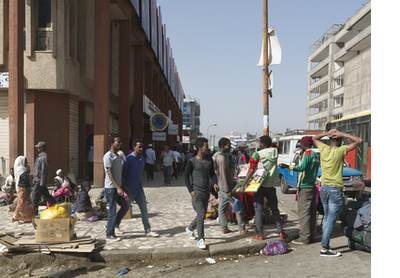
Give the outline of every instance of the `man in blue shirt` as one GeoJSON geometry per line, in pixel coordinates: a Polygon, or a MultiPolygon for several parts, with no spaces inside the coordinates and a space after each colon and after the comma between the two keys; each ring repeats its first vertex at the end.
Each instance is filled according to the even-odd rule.
{"type": "Polygon", "coordinates": [[[124,162],[123,169],[123,182],[129,190],[128,195],[131,203],[134,199],[138,205],[141,212],[142,222],[143,223],[146,235],[150,237],[159,236],[156,232],[151,232],[151,229],[148,218],[147,205],[146,199],[143,188],[142,181],[142,174],[144,167],[145,163],[145,159],[143,155],[143,151],[144,145],[143,141],[139,139],[135,139],[132,144],[133,152],[126,157],[124,162]]]}

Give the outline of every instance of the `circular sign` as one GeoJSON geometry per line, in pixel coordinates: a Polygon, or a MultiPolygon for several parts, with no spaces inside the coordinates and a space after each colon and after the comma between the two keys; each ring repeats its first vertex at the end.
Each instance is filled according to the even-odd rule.
{"type": "Polygon", "coordinates": [[[157,131],[161,131],[165,129],[166,128],[168,124],[168,120],[166,116],[164,114],[160,113],[155,113],[150,119],[150,124],[154,130],[155,129],[157,131]]]}

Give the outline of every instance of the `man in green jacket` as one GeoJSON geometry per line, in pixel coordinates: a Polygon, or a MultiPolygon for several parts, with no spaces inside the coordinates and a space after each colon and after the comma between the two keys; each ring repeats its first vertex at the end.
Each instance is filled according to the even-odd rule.
{"type": "Polygon", "coordinates": [[[318,155],[310,149],[313,145],[312,136],[304,136],[301,140],[302,158],[300,166],[289,166],[283,163],[279,164],[279,168],[287,168],[291,171],[295,171],[300,172],[298,178],[298,208],[300,227],[299,239],[291,241],[296,244],[308,244],[313,242],[314,238],[316,222],[316,188],[315,184],[316,178],[320,164],[320,160],[318,155]]]}
{"type": "Polygon", "coordinates": [[[272,144],[272,139],[268,136],[265,135],[260,137],[259,142],[260,151],[254,153],[249,162],[250,166],[243,184],[243,188],[249,181],[254,172],[256,171],[258,163],[261,162],[267,174],[267,176],[260,186],[258,190],[254,195],[254,206],[255,212],[256,234],[251,238],[259,240],[264,240],[263,227],[263,216],[264,198],[266,198],[268,206],[271,210],[273,218],[275,222],[277,230],[281,239],[287,238],[285,231],[284,231],[278,207],[278,203],[275,186],[279,186],[277,168],[278,150],[272,144]]]}

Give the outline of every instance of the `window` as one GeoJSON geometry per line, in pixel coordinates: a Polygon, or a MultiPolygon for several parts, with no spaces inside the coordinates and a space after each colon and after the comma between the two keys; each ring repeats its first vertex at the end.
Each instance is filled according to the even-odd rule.
{"type": "Polygon", "coordinates": [[[316,104],[310,106],[310,115],[311,115],[327,110],[328,106],[328,100],[326,99],[316,104]]]}
{"type": "Polygon", "coordinates": [[[36,35],[36,50],[42,51],[45,50],[52,50],[53,48],[52,32],[51,11],[51,0],[37,0],[37,15],[36,20],[37,24],[36,35]]]}
{"type": "Polygon", "coordinates": [[[333,115],[333,119],[335,120],[340,119],[344,116],[342,115],[344,114],[341,113],[333,115]]]}
{"type": "Polygon", "coordinates": [[[191,107],[190,103],[186,103],[188,102],[184,103],[184,107],[183,114],[189,114],[190,116],[191,112],[191,107]]]}
{"type": "Polygon", "coordinates": [[[325,124],[327,120],[327,119],[328,118],[325,117],[312,121],[309,122],[309,128],[310,130],[314,130],[323,129],[325,124]]]}
{"type": "Polygon", "coordinates": [[[334,90],[338,89],[339,88],[343,87],[344,82],[343,77],[343,75],[340,76],[334,79],[334,90]]]}
{"type": "Polygon", "coordinates": [[[334,98],[334,107],[337,108],[335,107],[339,107],[343,106],[343,94],[339,95],[335,97],[334,98]]]}
{"type": "Polygon", "coordinates": [[[310,99],[313,99],[327,92],[328,90],[328,82],[325,82],[319,86],[315,88],[310,91],[310,99]]]}

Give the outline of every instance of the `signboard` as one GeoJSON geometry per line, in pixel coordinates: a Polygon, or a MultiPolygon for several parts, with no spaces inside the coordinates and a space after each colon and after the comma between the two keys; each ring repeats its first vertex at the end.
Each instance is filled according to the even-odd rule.
{"type": "Polygon", "coordinates": [[[168,127],[168,134],[171,135],[178,135],[179,131],[179,125],[177,124],[170,124],[168,127]]]}
{"type": "Polygon", "coordinates": [[[0,73],[0,88],[9,88],[9,73],[7,72],[4,72],[0,73]]]}
{"type": "Polygon", "coordinates": [[[162,113],[156,113],[152,115],[150,119],[150,124],[151,128],[155,131],[163,131],[168,125],[168,120],[166,116],[162,113]]]}
{"type": "Polygon", "coordinates": [[[190,144],[190,136],[182,136],[182,143],[185,144],[190,144]]]}
{"type": "Polygon", "coordinates": [[[152,135],[152,141],[166,141],[166,132],[153,132],[152,135]]]}

